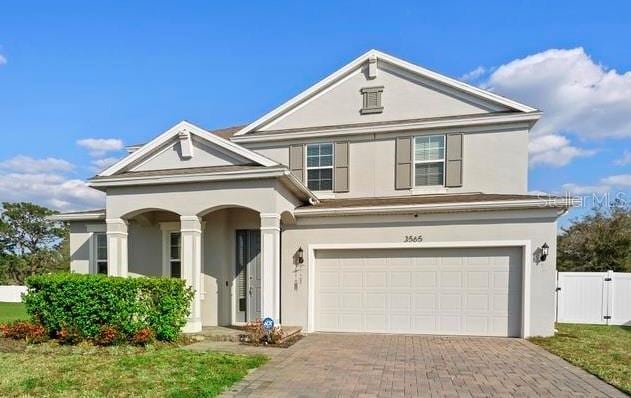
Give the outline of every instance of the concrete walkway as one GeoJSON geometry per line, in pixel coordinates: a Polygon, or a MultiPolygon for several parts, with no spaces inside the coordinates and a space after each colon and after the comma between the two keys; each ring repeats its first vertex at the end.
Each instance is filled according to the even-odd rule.
{"type": "Polygon", "coordinates": [[[228,343],[205,342],[192,345],[191,349],[228,351],[246,353],[263,353],[271,357],[271,361],[248,375],[223,395],[227,397],[520,397],[529,396],[580,397],[626,397],[621,392],[584,371],[547,352],[541,348],[522,339],[461,337],[380,335],[337,334],[312,334],[288,349],[251,347],[228,343]]]}

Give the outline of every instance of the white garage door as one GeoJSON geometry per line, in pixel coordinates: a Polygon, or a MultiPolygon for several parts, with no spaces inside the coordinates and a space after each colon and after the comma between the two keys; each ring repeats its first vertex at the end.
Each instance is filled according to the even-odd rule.
{"type": "Polygon", "coordinates": [[[437,249],[321,250],[316,252],[315,309],[315,329],[321,331],[445,334],[496,336],[519,336],[521,331],[521,248],[469,248],[465,249],[437,249]]]}

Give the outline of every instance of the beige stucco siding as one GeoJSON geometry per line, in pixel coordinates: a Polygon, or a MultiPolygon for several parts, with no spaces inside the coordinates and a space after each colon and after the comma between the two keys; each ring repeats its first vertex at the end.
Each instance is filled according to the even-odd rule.
{"type": "MultiPolygon", "coordinates": [[[[370,134],[359,137],[339,137],[301,140],[300,143],[329,142],[344,140],[350,141],[349,182],[349,192],[335,194],[336,198],[393,196],[406,195],[417,193],[449,193],[472,192],[523,194],[527,192],[528,147],[528,131],[524,129],[467,133],[463,134],[463,186],[456,188],[423,188],[408,190],[395,190],[395,134],[387,137],[370,134]]],[[[243,144],[250,148],[288,167],[290,142],[284,141],[273,146],[269,144],[243,144]]],[[[418,134],[441,134],[445,131],[431,131],[418,134]]]]}
{"type": "Polygon", "coordinates": [[[553,335],[554,315],[554,308],[556,233],[555,210],[532,210],[528,212],[515,211],[492,214],[486,220],[485,213],[472,213],[460,215],[404,216],[321,217],[312,219],[299,218],[296,226],[286,226],[282,236],[282,323],[289,325],[299,325],[307,328],[308,314],[308,300],[309,260],[305,253],[305,263],[301,266],[293,264],[293,256],[300,246],[307,253],[308,245],[339,244],[385,244],[401,243],[406,235],[422,235],[425,242],[452,242],[530,240],[532,251],[546,242],[550,245],[550,255],[545,263],[533,264],[531,269],[530,300],[530,331],[532,335],[553,335]],[[541,218],[520,218],[528,214],[533,215],[539,211],[541,218]]]}
{"type": "Polygon", "coordinates": [[[235,278],[236,254],[235,238],[237,229],[258,229],[260,225],[259,215],[255,212],[237,208],[229,208],[210,213],[204,219],[204,233],[203,264],[202,319],[204,326],[225,325],[230,325],[232,317],[232,301],[235,278]]]}
{"type": "Polygon", "coordinates": [[[391,68],[388,70],[380,67],[376,77],[368,80],[364,69],[359,68],[347,77],[322,94],[318,95],[284,115],[259,129],[261,131],[372,122],[426,118],[485,113],[506,109],[494,104],[480,102],[462,92],[458,93],[435,82],[391,68]],[[382,97],[383,113],[361,115],[362,101],[361,88],[384,86],[382,97]]]}
{"type": "Polygon", "coordinates": [[[233,153],[220,149],[216,146],[212,146],[196,137],[192,137],[192,142],[193,146],[191,158],[182,158],[181,144],[178,139],[172,140],[155,154],[132,166],[129,170],[136,171],[159,170],[198,167],[221,166],[249,163],[249,161],[233,153]]]}
{"type": "Polygon", "coordinates": [[[130,187],[123,187],[109,188],[106,197],[107,218],[115,218],[126,217],[147,209],[160,209],[170,211],[180,215],[195,215],[202,216],[208,212],[222,207],[239,206],[249,208],[264,213],[275,213],[279,214],[285,211],[293,211],[297,201],[279,181],[260,179],[251,180],[211,182],[164,185],[141,185],[130,187]]]}
{"type": "Polygon", "coordinates": [[[70,267],[71,272],[82,273],[89,273],[90,269],[90,249],[92,233],[87,231],[87,223],[83,222],[69,222],[70,234],[70,246],[69,244],[71,266],[70,267]]]}
{"type": "Polygon", "coordinates": [[[163,260],[162,255],[162,232],[158,224],[144,225],[133,222],[128,225],[128,269],[130,275],[155,276],[161,276],[163,260]]]}

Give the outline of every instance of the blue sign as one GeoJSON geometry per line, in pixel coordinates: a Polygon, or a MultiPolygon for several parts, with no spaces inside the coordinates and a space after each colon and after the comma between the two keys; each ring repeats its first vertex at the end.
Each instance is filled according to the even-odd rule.
{"type": "Polygon", "coordinates": [[[262,323],[263,329],[267,332],[271,331],[272,330],[274,326],[274,322],[272,318],[267,317],[267,318],[264,319],[262,323]]]}

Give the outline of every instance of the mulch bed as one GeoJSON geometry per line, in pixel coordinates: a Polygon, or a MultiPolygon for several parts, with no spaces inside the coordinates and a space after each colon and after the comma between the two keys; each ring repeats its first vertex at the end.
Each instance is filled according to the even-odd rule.
{"type": "Polygon", "coordinates": [[[280,343],[276,344],[257,344],[243,341],[239,344],[245,345],[262,347],[279,348],[288,348],[297,342],[301,340],[304,336],[298,333],[284,339],[280,343]]]}

